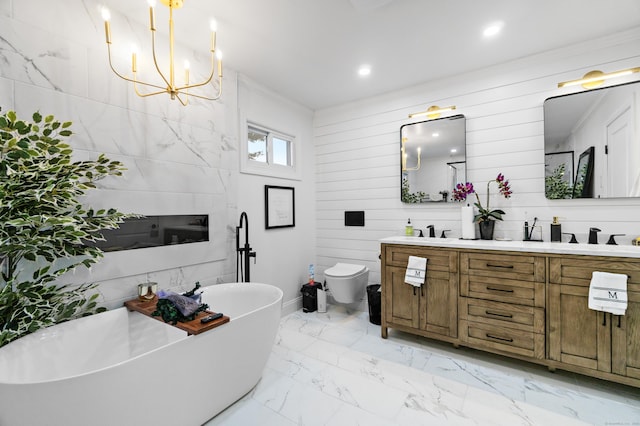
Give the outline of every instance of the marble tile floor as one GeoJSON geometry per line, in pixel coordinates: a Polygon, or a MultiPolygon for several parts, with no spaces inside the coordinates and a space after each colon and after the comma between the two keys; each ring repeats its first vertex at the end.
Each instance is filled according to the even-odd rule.
{"type": "Polygon", "coordinates": [[[456,349],[451,345],[417,337],[391,329],[387,340],[380,338],[380,327],[370,323],[368,313],[330,305],[327,313],[305,313],[298,311],[282,318],[274,347],[261,380],[250,393],[208,422],[205,426],[292,425],[381,425],[597,425],[610,426],[617,425],[640,426],[640,390],[562,371],[551,373],[544,367],[464,348],[456,349]]]}

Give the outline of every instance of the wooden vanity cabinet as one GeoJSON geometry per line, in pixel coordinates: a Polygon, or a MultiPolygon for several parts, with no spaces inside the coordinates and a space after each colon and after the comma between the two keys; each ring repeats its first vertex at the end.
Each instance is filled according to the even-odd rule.
{"type": "Polygon", "coordinates": [[[545,253],[451,247],[420,246],[381,243],[382,274],[382,337],[387,338],[389,327],[435,339],[516,358],[544,365],[551,369],[563,369],[640,388],[640,258],[545,253]],[[623,317],[588,309],[589,283],[594,271],[627,274],[628,307],[623,317]],[[410,255],[428,258],[426,283],[419,289],[403,282],[410,255]]]}
{"type": "Polygon", "coordinates": [[[386,339],[388,326],[412,333],[447,341],[456,341],[457,331],[458,251],[433,248],[385,245],[383,243],[381,256],[383,265],[383,271],[382,334],[386,339]],[[409,256],[427,257],[427,268],[425,284],[420,287],[416,287],[404,282],[406,268],[409,256]]]}
{"type": "MultiPolygon", "coordinates": [[[[552,367],[564,368],[569,364],[576,371],[602,378],[625,382],[616,376],[640,379],[640,260],[624,258],[613,259],[608,257],[564,257],[549,258],[548,313],[548,356],[552,367]],[[588,298],[591,276],[594,271],[628,274],[627,284],[628,306],[624,317],[588,309],[588,298]]],[[[637,385],[637,381],[629,383],[637,385]]]]}

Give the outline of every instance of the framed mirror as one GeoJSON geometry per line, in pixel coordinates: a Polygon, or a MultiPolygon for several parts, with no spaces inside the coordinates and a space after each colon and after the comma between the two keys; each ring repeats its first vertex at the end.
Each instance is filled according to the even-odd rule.
{"type": "Polygon", "coordinates": [[[640,81],[629,83],[549,98],[544,103],[545,195],[549,199],[604,198],[640,197],[640,81]]]}
{"type": "Polygon", "coordinates": [[[466,181],[466,121],[463,115],[453,116],[403,125],[400,129],[401,177],[401,201],[407,203],[417,203],[452,202],[452,191],[457,183],[466,181]]]}

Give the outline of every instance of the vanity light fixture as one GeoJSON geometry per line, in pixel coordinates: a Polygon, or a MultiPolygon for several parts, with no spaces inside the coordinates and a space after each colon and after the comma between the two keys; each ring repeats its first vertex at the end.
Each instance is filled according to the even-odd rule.
{"type": "Polygon", "coordinates": [[[558,88],[578,85],[582,85],[583,88],[589,89],[597,87],[603,84],[605,80],[613,78],[620,77],[640,72],[640,67],[636,67],[609,73],[604,73],[598,70],[594,70],[587,73],[580,79],[558,83],[558,88]]]}
{"type": "Polygon", "coordinates": [[[455,110],[456,106],[443,107],[442,108],[435,105],[431,106],[425,111],[409,114],[409,118],[419,117],[422,116],[426,116],[430,119],[440,118],[441,113],[455,110]]]}
{"type": "Polygon", "coordinates": [[[189,63],[185,61],[184,72],[184,85],[177,85],[175,79],[174,46],[174,31],[173,10],[183,7],[184,0],[161,0],[162,4],[169,7],[169,73],[168,78],[161,70],[156,58],[155,39],[156,30],[154,9],[156,0],[148,0],[152,50],[153,63],[157,72],[160,76],[163,83],[151,83],[138,80],[137,73],[137,53],[134,49],[131,58],[131,66],[132,76],[128,77],[118,72],[112,63],[111,44],[110,14],[107,8],[102,8],[102,16],[105,22],[105,34],[108,51],[109,64],[113,72],[119,77],[132,83],[136,94],[141,97],[146,97],[161,94],[169,94],[172,100],[177,98],[183,106],[187,106],[189,96],[207,100],[216,100],[221,97],[222,87],[222,61],[220,52],[216,52],[216,22],[211,20],[211,43],[210,47],[211,61],[211,71],[207,78],[200,83],[190,84],[189,75],[189,63]],[[207,96],[191,93],[190,89],[204,86],[211,82],[216,72],[216,61],[217,63],[217,93],[213,96],[207,96]],[[139,91],[139,85],[154,89],[161,89],[156,91],[144,92],[139,91]]]}
{"type": "Polygon", "coordinates": [[[407,159],[408,155],[406,152],[405,146],[407,139],[405,136],[402,140],[401,152],[402,156],[401,158],[402,162],[402,171],[416,171],[420,169],[421,165],[421,149],[419,146],[417,149],[417,163],[415,167],[407,168],[407,159]]]}

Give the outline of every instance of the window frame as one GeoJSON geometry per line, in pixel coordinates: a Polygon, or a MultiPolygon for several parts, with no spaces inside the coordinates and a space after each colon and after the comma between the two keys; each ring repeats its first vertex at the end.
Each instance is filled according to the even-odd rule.
{"type": "Polygon", "coordinates": [[[269,126],[250,120],[241,120],[242,124],[240,154],[240,171],[243,173],[297,180],[301,180],[300,159],[300,148],[297,138],[291,134],[277,130],[269,126]],[[267,162],[262,162],[249,159],[249,138],[248,136],[250,128],[258,132],[267,134],[267,162]],[[289,142],[289,157],[290,165],[275,164],[273,158],[273,137],[289,142]]]}

